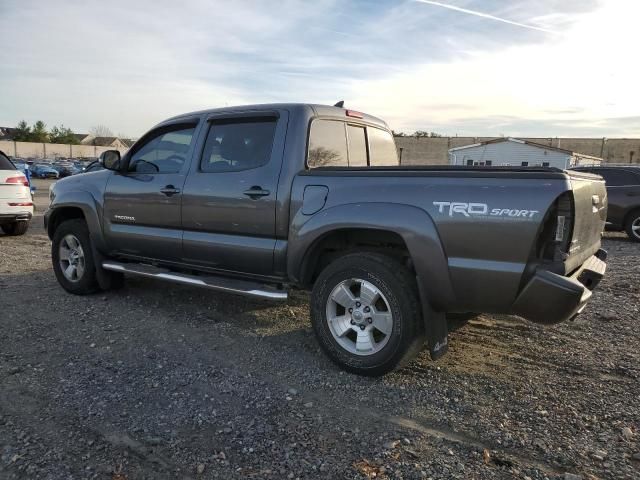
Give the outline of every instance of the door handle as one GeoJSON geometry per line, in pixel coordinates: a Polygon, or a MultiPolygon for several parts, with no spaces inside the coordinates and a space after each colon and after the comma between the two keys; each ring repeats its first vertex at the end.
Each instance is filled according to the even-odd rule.
{"type": "Polygon", "coordinates": [[[259,186],[254,186],[244,192],[243,191],[244,195],[248,196],[254,200],[264,196],[268,196],[270,193],[269,189],[268,191],[259,186]]]}
{"type": "Polygon", "coordinates": [[[161,189],[160,188],[160,192],[169,197],[175,194],[180,193],[180,189],[176,188],[172,185],[167,185],[161,189]]]}

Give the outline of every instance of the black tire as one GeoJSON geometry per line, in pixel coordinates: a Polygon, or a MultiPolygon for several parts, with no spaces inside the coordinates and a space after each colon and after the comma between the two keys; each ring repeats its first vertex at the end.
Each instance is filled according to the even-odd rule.
{"type": "Polygon", "coordinates": [[[17,236],[22,235],[26,233],[29,227],[29,221],[19,221],[1,225],[3,232],[7,235],[13,236],[17,236]]]}
{"type": "Polygon", "coordinates": [[[403,366],[415,357],[423,347],[425,338],[420,306],[415,277],[408,268],[386,255],[366,252],[348,254],[338,258],[328,265],[320,274],[314,284],[310,306],[312,323],[316,336],[321,347],[331,360],[347,371],[366,376],[380,376],[403,366]],[[327,303],[332,290],[343,281],[354,278],[359,278],[372,284],[386,297],[393,317],[393,324],[387,343],[377,352],[367,355],[360,355],[350,352],[338,343],[331,332],[327,318],[327,303]]]}
{"type": "Polygon", "coordinates": [[[68,292],[78,295],[84,295],[93,293],[99,290],[96,274],[94,260],[88,228],[84,220],[80,219],[70,219],[61,223],[55,231],[52,243],[52,260],[54,273],[60,285],[68,292]],[[71,281],[65,277],[60,264],[60,245],[64,238],[69,234],[73,235],[78,241],[82,249],[84,257],[84,273],[75,281],[71,281]]]}
{"type": "Polygon", "coordinates": [[[638,209],[633,211],[627,216],[625,224],[625,230],[627,234],[630,239],[636,242],[640,242],[640,229],[637,229],[640,225],[640,209],[638,209]],[[634,227],[636,230],[634,232],[634,227]]]}

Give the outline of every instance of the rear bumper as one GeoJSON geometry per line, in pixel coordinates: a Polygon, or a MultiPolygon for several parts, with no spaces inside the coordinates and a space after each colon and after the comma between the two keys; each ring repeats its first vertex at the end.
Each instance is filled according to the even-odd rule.
{"type": "Polygon", "coordinates": [[[512,313],[538,323],[553,324],[573,318],[583,310],[592,295],[592,291],[598,284],[603,277],[606,270],[606,250],[600,249],[597,253],[586,260],[584,264],[570,276],[566,277],[544,270],[537,271],[532,278],[525,286],[512,307],[512,313]]]}
{"type": "Polygon", "coordinates": [[[18,212],[16,213],[4,213],[0,214],[0,224],[4,224],[11,223],[18,221],[30,221],[32,217],[32,213],[28,212],[18,212]]]}

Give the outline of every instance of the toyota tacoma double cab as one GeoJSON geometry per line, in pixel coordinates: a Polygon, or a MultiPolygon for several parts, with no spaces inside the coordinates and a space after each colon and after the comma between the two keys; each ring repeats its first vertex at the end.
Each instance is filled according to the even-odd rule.
{"type": "Polygon", "coordinates": [[[392,133],[384,122],[372,116],[335,106],[299,104],[270,104],[208,110],[176,116],[152,128],[124,155],[112,150],[102,154],[103,170],[62,179],[52,188],[44,225],[52,242],[52,267],[61,286],[73,294],[85,294],[122,286],[124,273],[270,300],[286,300],[290,288],[311,290],[310,317],[320,346],[333,361],[352,373],[379,376],[408,362],[426,343],[433,360],[447,352],[447,314],[475,312],[515,314],[545,325],[571,319],[582,311],[605,271],[606,252],[599,247],[608,207],[605,185],[599,176],[550,168],[400,166],[392,133]]]}

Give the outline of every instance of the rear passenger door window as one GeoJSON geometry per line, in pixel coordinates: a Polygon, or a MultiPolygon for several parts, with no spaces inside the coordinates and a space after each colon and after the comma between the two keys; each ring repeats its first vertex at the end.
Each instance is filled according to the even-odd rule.
{"type": "Polygon", "coordinates": [[[320,119],[312,122],[310,131],[307,163],[310,168],[327,167],[348,167],[347,143],[345,131],[345,123],[340,121],[324,120],[320,119]]]}
{"type": "Polygon", "coordinates": [[[363,127],[352,125],[347,125],[348,141],[348,163],[350,167],[367,166],[367,148],[365,132],[365,128],[363,127]]]}
{"type": "Polygon", "coordinates": [[[392,134],[387,131],[373,127],[368,127],[367,130],[369,143],[370,163],[371,166],[397,166],[399,163],[397,151],[395,143],[392,134]]]}
{"type": "Polygon", "coordinates": [[[266,117],[264,118],[246,119],[213,123],[210,128],[201,162],[201,171],[209,173],[220,172],[232,172],[252,169],[260,167],[268,163],[271,155],[277,120],[276,118],[266,117]]]}

